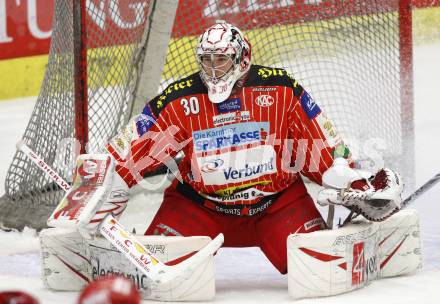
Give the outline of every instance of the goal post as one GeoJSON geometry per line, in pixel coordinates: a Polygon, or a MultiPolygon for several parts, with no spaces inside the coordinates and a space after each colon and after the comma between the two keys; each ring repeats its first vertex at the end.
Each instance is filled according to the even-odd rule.
{"type": "Polygon", "coordinates": [[[74,108],[75,134],[79,145],[80,154],[86,153],[86,145],[88,142],[88,94],[87,67],[87,37],[86,14],[86,5],[85,1],[72,2],[72,8],[73,26],[72,31],[74,43],[73,46],[73,57],[74,73],[73,77],[74,87],[74,108]]]}
{"type": "MultiPolygon", "coordinates": [[[[384,165],[397,169],[405,177],[411,179],[414,169],[414,137],[412,87],[412,28],[410,0],[246,0],[239,1],[205,0],[199,1],[153,0],[99,1],[56,0],[51,47],[46,74],[32,115],[22,139],[39,154],[66,180],[71,181],[75,156],[85,151],[95,151],[121,128],[131,116],[140,112],[143,104],[172,82],[196,71],[195,49],[198,36],[217,19],[225,20],[242,28],[252,45],[252,63],[284,68],[305,87],[333,121],[359,161],[367,169],[381,161],[378,155],[384,155],[384,165]]],[[[3,226],[20,229],[27,225],[39,229],[44,228],[47,217],[62,197],[62,191],[21,153],[17,151],[7,172],[5,187],[6,193],[0,200],[0,221],[3,226]]]]}
{"type": "MultiPolygon", "coordinates": [[[[128,121],[135,107],[140,108],[146,102],[135,96],[143,94],[148,97],[157,93],[161,71],[165,58],[175,13],[178,2],[173,0],[137,0],[115,1],[55,0],[55,8],[53,22],[53,31],[48,63],[42,86],[29,122],[22,139],[67,181],[71,181],[76,157],[80,153],[97,151],[100,146],[110,138],[128,121]],[[138,79],[149,84],[151,92],[145,93],[145,88],[138,79]],[[171,21],[163,19],[164,11],[170,11],[171,21]],[[154,72],[155,77],[142,76],[143,71],[154,72]],[[152,61],[157,64],[152,67],[152,61]],[[135,106],[135,99],[139,105],[135,106]]],[[[6,194],[0,198],[0,222],[3,227],[21,229],[25,226],[41,229],[46,226],[46,220],[63,196],[63,191],[19,151],[17,151],[8,170],[5,183],[6,194]]]]}
{"type": "Polygon", "coordinates": [[[399,36],[400,76],[400,97],[402,140],[402,151],[405,151],[404,163],[401,167],[402,171],[402,176],[406,177],[406,194],[415,189],[415,141],[414,112],[413,57],[413,49],[412,6],[411,8],[412,0],[399,0],[399,36]]]}

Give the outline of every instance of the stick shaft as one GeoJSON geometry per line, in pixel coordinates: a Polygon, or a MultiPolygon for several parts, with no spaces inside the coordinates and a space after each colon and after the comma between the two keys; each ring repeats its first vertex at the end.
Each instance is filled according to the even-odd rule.
{"type": "Polygon", "coordinates": [[[22,141],[21,141],[16,144],[17,149],[23,153],[30,159],[41,169],[53,179],[63,190],[68,191],[71,187],[68,182],[67,182],[49,165],[36,153],[28,146],[22,141]]]}
{"type": "Polygon", "coordinates": [[[420,187],[416,190],[402,202],[402,208],[406,207],[406,206],[414,201],[418,198],[425,193],[440,181],[440,173],[437,173],[437,174],[420,187]]]}

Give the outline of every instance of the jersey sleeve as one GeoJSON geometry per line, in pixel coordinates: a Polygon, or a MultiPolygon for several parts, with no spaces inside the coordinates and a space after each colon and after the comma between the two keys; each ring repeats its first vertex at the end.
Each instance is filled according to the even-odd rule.
{"type": "Polygon", "coordinates": [[[143,179],[146,173],[153,171],[163,165],[167,165],[170,169],[173,161],[176,169],[178,167],[173,158],[180,151],[184,149],[189,140],[182,122],[179,111],[173,104],[173,100],[165,100],[160,97],[165,95],[162,93],[145,105],[142,113],[133,117],[125,127],[114,137],[109,142],[106,146],[107,149],[117,162],[116,171],[127,183],[131,187],[143,179]]]}
{"type": "Polygon", "coordinates": [[[351,154],[348,148],[344,143],[333,122],[328,118],[320,107],[313,99],[307,91],[292,78],[292,101],[291,108],[289,112],[290,123],[289,130],[290,137],[293,141],[292,163],[296,164],[300,168],[300,173],[318,184],[322,185],[322,175],[332,164],[335,157],[345,157],[351,164],[351,154]]]}

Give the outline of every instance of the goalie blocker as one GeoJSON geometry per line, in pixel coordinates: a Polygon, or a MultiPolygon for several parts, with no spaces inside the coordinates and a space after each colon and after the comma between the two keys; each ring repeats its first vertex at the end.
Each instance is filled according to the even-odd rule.
{"type": "Polygon", "coordinates": [[[372,222],[365,220],[358,220],[336,230],[326,230],[303,234],[293,234],[288,237],[288,286],[290,296],[296,299],[329,296],[347,292],[364,287],[374,280],[388,277],[392,277],[411,273],[422,267],[422,261],[419,217],[416,210],[402,210],[382,222],[372,222]]]}

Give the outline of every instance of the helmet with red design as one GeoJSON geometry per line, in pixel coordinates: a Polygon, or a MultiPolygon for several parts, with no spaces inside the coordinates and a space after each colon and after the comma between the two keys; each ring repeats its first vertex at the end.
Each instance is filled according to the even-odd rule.
{"type": "Polygon", "coordinates": [[[196,51],[198,64],[200,69],[200,75],[208,90],[209,99],[214,103],[219,103],[225,101],[231,94],[233,88],[237,81],[247,73],[250,67],[251,55],[251,46],[244,36],[238,28],[224,21],[216,21],[218,22],[206,30],[200,37],[196,51]]]}
{"type": "Polygon", "coordinates": [[[78,304],[139,304],[141,301],[139,292],[133,282],[127,278],[120,276],[108,275],[99,277],[88,285],[83,289],[78,300],[78,304]]]}
{"type": "Polygon", "coordinates": [[[24,292],[20,291],[3,291],[1,292],[0,293],[0,304],[37,304],[39,303],[35,298],[28,294],[24,292]]]}

